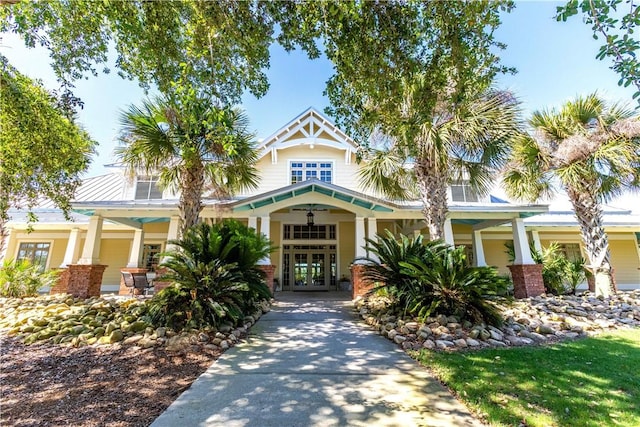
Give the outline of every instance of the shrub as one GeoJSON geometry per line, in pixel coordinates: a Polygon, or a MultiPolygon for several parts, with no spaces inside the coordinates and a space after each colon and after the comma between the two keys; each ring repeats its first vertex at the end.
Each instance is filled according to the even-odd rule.
{"type": "Polygon", "coordinates": [[[506,294],[510,282],[504,277],[500,276],[493,267],[474,267],[469,264],[463,247],[454,248],[441,241],[423,242],[421,235],[413,239],[401,235],[397,240],[389,231],[385,237],[378,237],[377,241],[368,240],[371,249],[378,257],[380,261],[374,261],[365,268],[365,278],[382,282],[372,291],[376,292],[380,288],[386,288],[404,315],[408,314],[422,318],[438,313],[457,316],[462,319],[498,325],[502,322],[499,312],[487,299],[506,294]]]}
{"type": "MultiPolygon", "coordinates": [[[[589,273],[585,268],[585,260],[582,258],[572,261],[567,258],[561,250],[558,242],[552,242],[549,246],[539,251],[530,244],[530,249],[532,258],[535,262],[543,265],[542,274],[545,288],[545,292],[555,295],[574,294],[577,286],[584,281],[589,273]]],[[[515,255],[513,244],[509,242],[505,244],[510,261],[513,262],[515,255]]]]}
{"type": "Polygon", "coordinates": [[[0,296],[7,297],[17,297],[17,298],[37,295],[39,289],[43,287],[56,285],[58,277],[58,271],[50,271],[42,272],[40,266],[31,264],[29,260],[21,260],[15,261],[5,260],[0,271],[0,296]]]}
{"type": "Polygon", "coordinates": [[[171,281],[173,285],[161,291],[149,301],[149,314],[154,324],[168,326],[178,330],[185,328],[201,328],[207,326],[216,326],[223,322],[234,325],[255,309],[255,304],[270,297],[270,292],[256,263],[271,252],[270,242],[247,227],[233,220],[228,220],[213,226],[203,223],[188,229],[182,239],[168,242],[177,246],[178,250],[162,253],[165,259],[162,266],[168,269],[162,280],[171,281]]]}

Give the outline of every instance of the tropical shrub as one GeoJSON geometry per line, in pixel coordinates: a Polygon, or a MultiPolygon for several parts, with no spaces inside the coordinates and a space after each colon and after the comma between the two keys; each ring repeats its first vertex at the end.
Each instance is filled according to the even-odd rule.
{"type": "Polygon", "coordinates": [[[510,283],[508,279],[498,274],[496,269],[489,267],[475,267],[470,265],[463,247],[455,248],[441,241],[424,242],[421,236],[411,238],[402,235],[397,239],[388,231],[385,236],[379,236],[377,241],[369,240],[370,250],[376,254],[380,261],[369,260],[370,264],[365,269],[365,278],[379,283],[371,292],[378,292],[380,288],[385,288],[402,314],[425,318],[434,314],[455,315],[462,319],[498,325],[502,322],[499,312],[488,300],[493,297],[506,295],[507,290],[510,283]]]}
{"type": "MultiPolygon", "coordinates": [[[[548,247],[544,248],[540,251],[536,250],[534,246],[530,245],[531,256],[535,263],[543,265],[542,273],[543,281],[546,293],[557,295],[574,294],[578,285],[585,281],[589,273],[585,268],[586,261],[582,258],[571,261],[565,256],[557,242],[552,242],[548,247]]],[[[507,242],[505,245],[511,263],[515,258],[514,246],[512,242],[507,242]]]]}
{"type": "Polygon", "coordinates": [[[56,284],[58,277],[58,272],[53,270],[42,272],[40,266],[34,265],[29,260],[21,260],[15,261],[5,260],[0,271],[0,296],[5,297],[15,297],[17,298],[37,295],[39,289],[48,286],[52,286],[56,284]]]}
{"type": "Polygon", "coordinates": [[[178,249],[161,254],[166,260],[160,265],[168,270],[161,279],[172,282],[172,285],[159,292],[149,301],[149,314],[154,325],[164,325],[178,330],[186,328],[202,328],[208,326],[217,326],[222,323],[237,324],[248,314],[254,311],[257,303],[272,296],[256,263],[269,254],[272,248],[269,241],[254,231],[234,220],[227,220],[219,224],[213,225],[202,223],[188,229],[182,239],[170,241],[178,249]]]}

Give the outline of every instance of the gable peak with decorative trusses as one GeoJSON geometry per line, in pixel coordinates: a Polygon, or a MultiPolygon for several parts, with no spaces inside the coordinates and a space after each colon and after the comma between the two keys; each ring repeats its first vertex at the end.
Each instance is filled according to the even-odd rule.
{"type": "Polygon", "coordinates": [[[314,108],[310,107],[263,141],[258,148],[261,157],[271,153],[273,163],[277,163],[277,151],[285,149],[300,146],[308,146],[312,148],[315,146],[323,146],[345,151],[345,161],[350,164],[351,154],[357,150],[357,146],[353,139],[337,128],[333,122],[323,114],[314,108]]]}

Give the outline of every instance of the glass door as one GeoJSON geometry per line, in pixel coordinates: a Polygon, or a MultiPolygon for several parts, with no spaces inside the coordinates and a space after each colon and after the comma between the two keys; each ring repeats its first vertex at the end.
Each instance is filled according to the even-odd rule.
{"type": "Polygon", "coordinates": [[[283,276],[283,290],[302,291],[329,290],[332,286],[335,290],[336,282],[337,267],[336,260],[336,249],[335,245],[284,245],[282,270],[283,276]]]}
{"type": "Polygon", "coordinates": [[[295,253],[294,256],[293,270],[294,286],[294,290],[301,290],[308,286],[309,267],[308,262],[308,258],[307,253],[295,253]]]}
{"type": "Polygon", "coordinates": [[[306,252],[297,252],[293,254],[293,258],[294,262],[292,266],[293,270],[292,276],[294,280],[294,291],[328,290],[327,273],[326,253],[320,252],[304,251],[306,252]]]}

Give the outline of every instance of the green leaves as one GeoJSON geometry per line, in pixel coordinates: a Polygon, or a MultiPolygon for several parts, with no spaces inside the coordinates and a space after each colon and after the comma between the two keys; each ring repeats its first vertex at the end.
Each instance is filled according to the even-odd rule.
{"type": "Polygon", "coordinates": [[[210,98],[199,96],[192,91],[184,91],[169,97],[161,97],[144,101],[141,107],[133,105],[121,114],[121,145],[115,152],[129,169],[130,173],[159,174],[162,185],[180,193],[180,208],[182,221],[182,231],[196,223],[201,209],[200,204],[204,191],[210,197],[225,198],[238,191],[255,188],[259,179],[255,165],[257,154],[254,148],[254,136],[248,129],[248,119],[242,110],[214,105],[210,98]]]}
{"type": "Polygon", "coordinates": [[[493,267],[471,267],[466,258],[464,247],[454,248],[441,241],[423,242],[422,237],[410,238],[401,234],[397,239],[388,230],[386,236],[379,236],[376,241],[368,240],[371,251],[377,255],[378,261],[371,260],[365,269],[365,279],[379,283],[374,290],[385,289],[394,300],[394,304],[402,313],[424,318],[435,313],[458,316],[462,319],[468,318],[474,321],[483,321],[496,325],[502,322],[499,313],[486,299],[505,294],[510,281],[498,275],[493,267]]]}
{"type": "Polygon", "coordinates": [[[8,208],[21,208],[31,212],[32,207],[36,205],[40,197],[47,197],[67,215],[70,209],[69,202],[80,182],[80,176],[87,168],[96,143],[92,140],[88,134],[67,117],[66,112],[57,106],[57,101],[38,81],[34,81],[21,74],[7,63],[6,59],[0,55],[0,122],[2,126],[0,134],[0,235],[4,236],[4,225],[8,218],[8,208]]]}
{"type": "Polygon", "coordinates": [[[271,296],[260,271],[256,265],[258,261],[268,255],[272,248],[270,242],[247,227],[234,220],[228,220],[213,226],[203,223],[188,229],[182,238],[169,242],[179,249],[164,253],[165,259],[161,265],[169,271],[161,279],[171,281],[173,285],[158,293],[149,303],[152,319],[156,325],[165,325],[180,329],[187,327],[200,328],[207,326],[218,326],[222,321],[234,324],[242,320],[244,314],[249,314],[255,309],[254,304],[271,296]]]}
{"type": "Polygon", "coordinates": [[[124,78],[136,80],[146,89],[156,86],[162,93],[170,93],[177,87],[191,87],[200,95],[207,94],[227,105],[238,104],[245,89],[258,97],[267,92],[268,82],[263,70],[269,66],[269,47],[271,43],[274,23],[263,5],[255,1],[234,1],[214,2],[190,0],[176,1],[106,1],[76,0],[78,1],[22,2],[0,8],[0,31],[10,31],[22,35],[27,46],[42,45],[49,49],[53,68],[60,81],[66,83],[91,75],[96,75],[102,67],[106,72],[109,49],[114,48],[117,54],[116,65],[119,74],[124,78]]]}
{"type": "Polygon", "coordinates": [[[617,85],[627,87],[633,84],[638,90],[633,94],[634,99],[640,97],[640,61],[637,56],[640,51],[640,40],[635,33],[636,28],[640,26],[640,9],[635,0],[624,0],[625,9],[618,10],[619,6],[623,5],[623,0],[601,0],[597,1],[589,0],[570,0],[562,7],[556,7],[556,20],[565,22],[569,17],[582,13],[584,22],[592,26],[594,40],[598,40],[600,35],[604,37],[605,43],[599,49],[596,59],[603,60],[609,56],[614,64],[610,67],[621,76],[617,85]]]}

